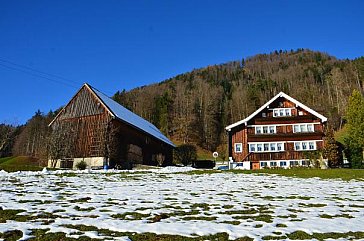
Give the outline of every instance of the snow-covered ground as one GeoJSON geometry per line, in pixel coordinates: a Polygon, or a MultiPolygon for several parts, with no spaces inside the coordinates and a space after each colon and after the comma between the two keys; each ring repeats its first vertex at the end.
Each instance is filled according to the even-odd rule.
{"type": "MultiPolygon", "coordinates": [[[[260,240],[265,236],[284,235],[300,230],[310,234],[315,233],[363,231],[364,215],[364,182],[360,181],[322,180],[318,178],[305,179],[282,177],[277,175],[220,173],[188,175],[189,168],[165,168],[145,171],[90,171],[26,172],[8,173],[0,171],[0,207],[5,210],[12,209],[21,209],[27,211],[17,214],[36,216],[46,212],[55,216],[51,222],[44,222],[44,218],[21,221],[8,220],[4,223],[0,223],[0,233],[10,230],[22,230],[26,240],[31,229],[50,229],[50,232],[65,232],[71,237],[79,237],[80,231],[73,229],[70,225],[86,225],[118,232],[135,232],[140,233],[149,232],[159,234],[176,234],[186,236],[206,235],[224,232],[228,233],[231,239],[247,236],[260,240]],[[160,220],[152,218],[164,214],[160,220]]],[[[101,239],[106,237],[97,236],[97,232],[84,232],[83,235],[101,239]]],[[[119,239],[128,240],[127,236],[119,239]]]]}

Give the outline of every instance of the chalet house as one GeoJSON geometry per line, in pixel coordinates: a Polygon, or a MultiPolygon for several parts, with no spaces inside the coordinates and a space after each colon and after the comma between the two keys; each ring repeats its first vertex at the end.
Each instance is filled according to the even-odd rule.
{"type": "Polygon", "coordinates": [[[298,101],[284,93],[280,92],[248,117],[226,127],[228,134],[228,141],[229,159],[235,162],[242,162],[240,165],[245,169],[276,168],[274,167],[286,168],[303,165],[309,165],[308,161],[316,151],[323,149],[324,126],[327,120],[327,118],[298,101]]]}
{"type": "Polygon", "coordinates": [[[91,167],[100,167],[107,165],[113,167],[117,166],[123,168],[127,168],[136,163],[148,165],[168,165],[172,163],[172,151],[175,146],[167,137],[163,135],[159,129],[149,122],[125,108],[104,94],[88,84],[84,84],[67,105],[63,108],[49,125],[51,127],[52,133],[50,142],[48,167],[71,168],[75,168],[78,162],[83,160],[91,167]]]}

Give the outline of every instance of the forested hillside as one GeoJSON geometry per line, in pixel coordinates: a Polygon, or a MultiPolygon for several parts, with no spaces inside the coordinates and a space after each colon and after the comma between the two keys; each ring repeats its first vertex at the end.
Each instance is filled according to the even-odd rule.
{"type": "Polygon", "coordinates": [[[224,146],[226,142],[224,127],[244,118],[253,112],[265,102],[281,91],[286,93],[328,117],[331,125],[336,129],[341,128],[345,120],[343,118],[347,106],[348,98],[354,89],[362,90],[364,77],[364,59],[348,60],[340,60],[326,54],[302,49],[295,51],[276,51],[270,54],[262,54],[241,60],[194,70],[159,83],[134,89],[130,91],[117,92],[113,98],[120,103],[153,123],[174,140],[186,143],[194,143],[206,149],[213,151],[224,146]]]}
{"type": "MultiPolygon", "coordinates": [[[[364,79],[364,57],[353,60],[340,60],[326,54],[302,49],[294,51],[278,51],[268,54],[261,54],[245,59],[194,70],[174,77],[157,84],[137,88],[130,91],[119,91],[112,97],[118,102],[156,125],[169,137],[177,143],[192,143],[210,151],[219,150],[222,154],[226,145],[226,138],[224,127],[244,118],[253,112],[265,102],[281,91],[286,93],[328,117],[330,124],[338,131],[345,123],[345,113],[349,98],[355,88],[363,93],[364,79]]],[[[12,155],[28,155],[47,160],[49,130],[47,126],[57,112],[51,112],[45,115],[38,111],[25,125],[15,127],[0,123],[0,157],[12,155]]]]}

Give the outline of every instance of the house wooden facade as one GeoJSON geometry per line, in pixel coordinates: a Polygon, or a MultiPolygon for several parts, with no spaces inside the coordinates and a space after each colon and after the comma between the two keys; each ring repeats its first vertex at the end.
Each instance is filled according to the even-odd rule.
{"type": "Polygon", "coordinates": [[[298,101],[284,93],[280,92],[256,111],[246,118],[240,121],[226,127],[228,134],[228,142],[229,158],[235,162],[248,162],[242,166],[253,169],[256,169],[268,167],[273,168],[278,167],[285,168],[302,165],[308,165],[307,161],[316,155],[315,151],[323,149],[324,126],[327,120],[327,118],[298,101]]]}
{"type": "Polygon", "coordinates": [[[168,165],[172,163],[172,155],[174,144],[158,130],[155,126],[144,119],[125,108],[101,92],[85,83],[81,88],[65,107],[64,107],[50,124],[52,131],[49,153],[50,155],[48,167],[74,168],[78,162],[83,160],[91,167],[101,167],[105,165],[127,168],[136,163],[148,165],[168,165]]]}

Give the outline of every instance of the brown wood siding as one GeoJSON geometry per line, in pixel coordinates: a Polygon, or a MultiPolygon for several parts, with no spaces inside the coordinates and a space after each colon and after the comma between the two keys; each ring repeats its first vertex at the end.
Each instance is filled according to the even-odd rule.
{"type": "Polygon", "coordinates": [[[84,86],[74,97],[70,102],[61,112],[52,125],[53,135],[64,135],[66,139],[63,145],[65,149],[70,149],[65,154],[67,158],[94,157],[100,157],[105,156],[108,124],[112,118],[110,114],[92,93],[84,86]]]}
{"type": "Polygon", "coordinates": [[[247,128],[246,130],[245,126],[241,125],[240,127],[233,130],[232,139],[232,154],[235,161],[240,161],[248,154],[247,137],[247,128]],[[235,150],[235,143],[242,143],[242,152],[240,153],[236,153],[235,150]]]}
{"type": "Polygon", "coordinates": [[[232,155],[235,161],[241,161],[245,160],[249,161],[270,160],[294,160],[307,158],[307,151],[294,151],[294,143],[290,143],[290,141],[300,141],[317,140],[316,145],[317,149],[322,150],[323,146],[324,126],[319,118],[304,110],[293,103],[283,98],[278,98],[276,101],[248,122],[248,125],[272,125],[283,124],[283,126],[276,126],[277,133],[273,134],[255,134],[255,127],[247,127],[243,124],[237,127],[232,130],[232,155]],[[253,153],[249,153],[247,142],[285,142],[285,151],[281,152],[253,153]],[[309,132],[293,133],[293,125],[301,123],[314,123],[314,132],[309,132]],[[277,117],[273,117],[273,108],[291,108],[291,116],[277,117]],[[243,153],[235,153],[235,143],[243,143],[243,153]],[[265,118],[264,115],[261,113],[265,113],[265,118]]]}
{"type": "Polygon", "coordinates": [[[307,151],[306,153],[301,151],[286,151],[284,152],[278,152],[258,153],[254,153],[250,156],[251,160],[258,161],[280,160],[296,160],[307,159],[307,151]]]}
{"type": "MultiPolygon", "coordinates": [[[[163,164],[168,165],[172,164],[172,158],[173,147],[170,146],[152,136],[142,132],[121,121],[117,120],[113,120],[112,125],[119,127],[122,134],[120,136],[120,140],[123,144],[123,146],[127,146],[131,144],[142,148],[143,162],[142,164],[149,165],[158,165],[154,159],[153,161],[153,156],[160,154],[164,155],[166,162],[163,164]]],[[[121,160],[122,159],[126,160],[127,156],[126,152],[122,154],[121,160]]]]}
{"type": "Polygon", "coordinates": [[[248,142],[272,142],[287,141],[291,141],[318,140],[322,140],[323,138],[323,133],[309,132],[305,132],[307,133],[302,133],[282,134],[262,135],[248,135],[248,142]]]}
{"type": "Polygon", "coordinates": [[[87,88],[85,85],[73,98],[69,104],[62,111],[58,119],[61,120],[72,118],[82,117],[87,116],[101,114],[105,112],[106,110],[104,107],[96,98],[87,88]]]}
{"type": "MultiPolygon", "coordinates": [[[[142,131],[118,119],[114,119],[111,114],[88,87],[84,86],[71,100],[65,108],[60,113],[51,125],[53,131],[52,136],[56,137],[60,140],[59,147],[63,149],[63,158],[102,157],[107,157],[107,152],[110,135],[110,129],[116,126],[120,128],[119,137],[123,144],[123,149],[127,150],[129,145],[134,145],[142,148],[142,154],[143,164],[156,165],[156,160],[152,159],[157,155],[163,155],[166,160],[164,164],[172,164],[173,158],[173,147],[142,131]]],[[[126,160],[127,156],[125,151],[120,158],[120,160],[126,160]]]]}

